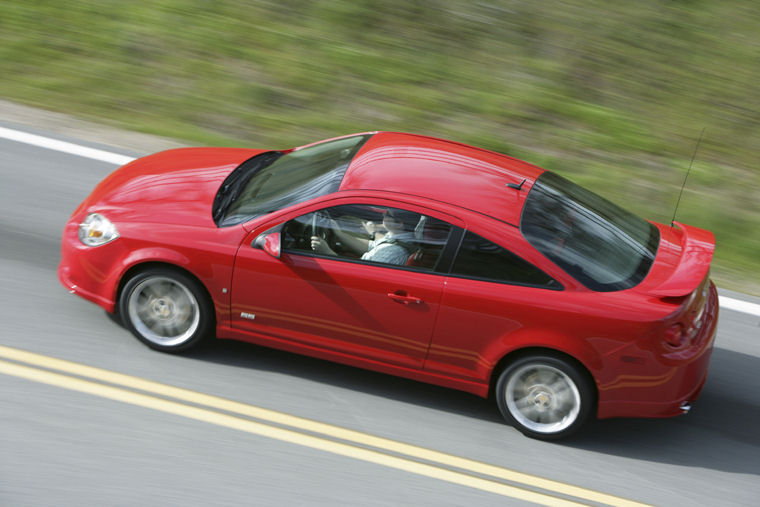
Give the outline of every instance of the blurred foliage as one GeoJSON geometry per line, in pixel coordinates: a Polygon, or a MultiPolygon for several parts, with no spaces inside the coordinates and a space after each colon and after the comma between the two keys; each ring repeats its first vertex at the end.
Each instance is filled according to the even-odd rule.
{"type": "Polygon", "coordinates": [[[707,130],[679,210],[678,220],[714,230],[718,240],[716,271],[725,282],[760,281],[757,265],[760,242],[760,176],[756,146],[760,131],[760,9],[748,0],[641,0],[637,2],[608,2],[599,0],[458,2],[453,0],[256,0],[67,0],[4,0],[0,5],[0,96],[137,130],[185,139],[192,143],[285,147],[356,131],[401,130],[449,138],[511,154],[559,172],[654,220],[669,222],[695,143],[703,126],[707,130]]]}

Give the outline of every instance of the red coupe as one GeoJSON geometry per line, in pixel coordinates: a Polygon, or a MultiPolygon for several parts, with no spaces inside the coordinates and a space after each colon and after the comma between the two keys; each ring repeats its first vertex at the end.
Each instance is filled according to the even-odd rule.
{"type": "Polygon", "coordinates": [[[348,136],[282,151],[223,148],[174,149],[135,160],[110,174],[74,212],[63,233],[59,279],[71,291],[121,316],[126,327],[150,348],[171,352],[184,350],[209,337],[237,339],[463,390],[485,397],[493,395],[504,418],[527,436],[551,440],[572,434],[591,417],[671,417],[687,411],[705,382],[717,326],[718,296],[708,276],[715,240],[709,231],[677,223],[670,226],[646,221],[553,173],[505,155],[449,141],[409,134],[381,132],[348,136]]]}

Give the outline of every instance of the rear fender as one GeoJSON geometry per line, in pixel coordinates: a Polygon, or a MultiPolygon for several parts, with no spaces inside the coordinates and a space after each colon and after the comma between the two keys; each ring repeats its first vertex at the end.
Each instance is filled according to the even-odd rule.
{"type": "Polygon", "coordinates": [[[571,357],[580,363],[589,373],[592,379],[594,378],[593,372],[602,368],[602,359],[600,354],[585,341],[553,329],[523,329],[511,333],[500,340],[495,340],[484,354],[492,360],[493,367],[488,382],[492,388],[496,378],[506,364],[523,353],[534,351],[554,352],[571,357]]]}

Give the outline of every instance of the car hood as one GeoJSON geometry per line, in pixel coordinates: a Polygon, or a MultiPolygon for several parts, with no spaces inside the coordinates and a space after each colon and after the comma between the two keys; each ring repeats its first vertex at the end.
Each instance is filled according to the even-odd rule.
{"type": "Polygon", "coordinates": [[[105,214],[110,220],[216,227],[212,219],[212,206],[215,195],[225,178],[239,165],[250,158],[265,151],[235,148],[182,148],[161,152],[140,158],[118,169],[103,180],[77,211],[97,212],[105,214]]]}

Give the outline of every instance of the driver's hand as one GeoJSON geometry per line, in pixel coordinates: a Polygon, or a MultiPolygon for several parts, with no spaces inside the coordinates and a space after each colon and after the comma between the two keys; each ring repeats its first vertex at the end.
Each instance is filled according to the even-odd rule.
{"type": "Polygon", "coordinates": [[[333,254],[332,250],[326,243],[323,239],[317,236],[311,236],[311,246],[312,250],[318,253],[323,254],[333,254]]]}

